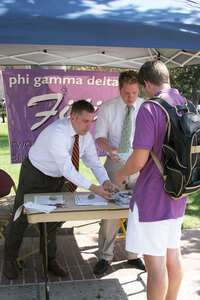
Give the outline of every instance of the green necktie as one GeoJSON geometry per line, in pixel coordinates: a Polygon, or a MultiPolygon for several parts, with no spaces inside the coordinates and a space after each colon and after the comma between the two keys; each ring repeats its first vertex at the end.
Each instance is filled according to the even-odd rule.
{"type": "Polygon", "coordinates": [[[133,106],[127,106],[128,109],[124,120],[121,136],[120,142],[118,150],[119,153],[128,153],[131,147],[131,144],[130,139],[132,126],[131,111],[133,108],[133,106]]]}

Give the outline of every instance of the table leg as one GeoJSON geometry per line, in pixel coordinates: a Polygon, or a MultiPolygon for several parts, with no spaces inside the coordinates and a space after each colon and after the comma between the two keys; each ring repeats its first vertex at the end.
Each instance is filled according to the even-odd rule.
{"type": "Polygon", "coordinates": [[[43,223],[44,242],[43,257],[44,276],[45,284],[45,290],[46,300],[49,300],[49,287],[48,270],[48,258],[47,241],[47,224],[45,223],[43,223]]]}

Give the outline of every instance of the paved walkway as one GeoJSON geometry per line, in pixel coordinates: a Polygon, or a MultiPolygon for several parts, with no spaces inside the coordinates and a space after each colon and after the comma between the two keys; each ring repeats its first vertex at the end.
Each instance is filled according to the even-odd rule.
{"type": "MultiPolygon", "coordinates": [[[[126,258],[124,250],[124,239],[120,239],[116,240],[114,261],[106,273],[98,276],[94,276],[93,269],[98,259],[98,248],[97,244],[99,223],[96,221],[83,222],[71,222],[65,223],[65,228],[59,231],[58,240],[58,260],[69,271],[69,275],[63,278],[56,277],[49,271],[50,287],[50,299],[60,300],[64,299],[75,300],[92,300],[100,298],[105,300],[109,299],[130,300],[142,300],[146,299],[146,273],[134,269],[126,263],[126,258]]],[[[3,264],[3,247],[0,247],[0,299],[24,300],[37,299],[35,300],[45,299],[41,260],[39,253],[26,259],[24,263],[23,269],[18,271],[18,279],[13,281],[6,279],[2,272],[3,264]]],[[[183,230],[181,246],[184,262],[185,270],[185,274],[180,293],[179,300],[200,299],[200,228],[193,230],[183,230]]],[[[28,236],[24,238],[21,250],[21,254],[38,247],[38,237],[30,237],[28,236]]]]}

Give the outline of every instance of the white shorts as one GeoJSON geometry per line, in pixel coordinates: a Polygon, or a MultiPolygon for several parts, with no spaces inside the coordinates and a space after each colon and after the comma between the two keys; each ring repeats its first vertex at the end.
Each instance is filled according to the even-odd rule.
{"type": "Polygon", "coordinates": [[[133,212],[129,209],[129,214],[128,221],[126,237],[126,250],[130,252],[143,254],[155,256],[165,256],[167,252],[167,249],[176,249],[180,247],[181,231],[181,225],[184,217],[179,218],[153,222],[139,222],[138,208],[135,202],[133,212]]]}

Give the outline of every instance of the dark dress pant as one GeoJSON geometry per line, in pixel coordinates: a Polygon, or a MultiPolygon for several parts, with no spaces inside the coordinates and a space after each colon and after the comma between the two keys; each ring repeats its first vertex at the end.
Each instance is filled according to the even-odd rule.
{"type": "MultiPolygon", "coordinates": [[[[22,163],[20,172],[19,183],[15,199],[13,211],[6,236],[5,247],[5,259],[17,259],[24,233],[28,225],[27,216],[22,212],[21,214],[15,222],[13,220],[16,210],[24,203],[24,194],[37,193],[42,193],[61,192],[65,183],[65,177],[60,177],[58,178],[45,175],[31,164],[31,163],[27,156],[22,163]]],[[[48,258],[50,259],[56,257],[56,251],[57,247],[56,242],[56,234],[57,230],[63,223],[52,222],[47,224],[47,230],[48,252],[48,258]]],[[[43,227],[40,223],[40,252],[43,253],[44,243],[43,227]]]]}

